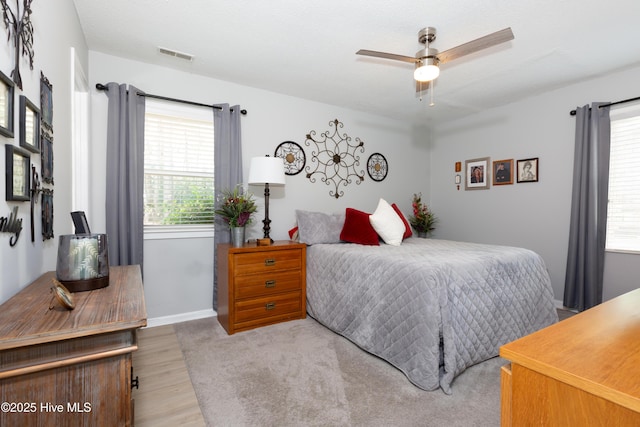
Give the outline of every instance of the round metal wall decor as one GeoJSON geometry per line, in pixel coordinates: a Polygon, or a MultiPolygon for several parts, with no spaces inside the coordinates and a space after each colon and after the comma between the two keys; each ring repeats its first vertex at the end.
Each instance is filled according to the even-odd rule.
{"type": "Polygon", "coordinates": [[[386,178],[388,171],[388,164],[386,158],[382,154],[378,153],[374,153],[368,158],[367,165],[367,170],[369,175],[372,180],[377,181],[382,181],[386,178]]]}
{"type": "Polygon", "coordinates": [[[278,145],[273,156],[282,158],[284,161],[285,175],[296,175],[302,171],[306,163],[306,156],[302,147],[298,144],[292,141],[285,141],[278,145]]]}

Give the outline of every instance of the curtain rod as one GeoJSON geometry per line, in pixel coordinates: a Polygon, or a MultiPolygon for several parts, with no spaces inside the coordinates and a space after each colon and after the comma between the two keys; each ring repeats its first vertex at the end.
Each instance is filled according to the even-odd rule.
{"type": "MultiPolygon", "coordinates": [[[[172,98],[156,95],[146,93],[142,93],[138,92],[138,95],[156,99],[181,103],[197,106],[212,108],[219,109],[223,108],[216,105],[211,105],[199,103],[191,101],[172,98]]],[[[109,89],[106,85],[99,83],[96,84],[96,89],[106,91],[109,89]]],[[[243,109],[239,111],[243,115],[247,115],[247,110],[243,109]]],[[[233,111],[233,108],[230,110],[233,111]]]]}
{"type": "MultiPolygon", "coordinates": [[[[636,98],[632,98],[619,101],[611,103],[600,105],[599,108],[622,104],[635,101],[640,100],[640,97],[634,97],[636,98]]],[[[571,110],[570,113],[571,116],[575,116],[577,112],[575,111],[577,110],[571,110]]]]}

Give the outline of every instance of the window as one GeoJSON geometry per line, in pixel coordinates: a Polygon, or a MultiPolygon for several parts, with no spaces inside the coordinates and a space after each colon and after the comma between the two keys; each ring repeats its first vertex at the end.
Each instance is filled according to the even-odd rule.
{"type": "Polygon", "coordinates": [[[160,101],[148,98],[146,102],[145,128],[144,217],[145,232],[190,231],[212,231],[214,215],[214,144],[213,115],[210,108],[185,105],[173,102],[160,101]]]}
{"type": "Polygon", "coordinates": [[[606,249],[610,251],[629,252],[640,252],[640,104],[628,107],[611,110],[611,136],[608,213],[607,218],[607,236],[606,249]]]}

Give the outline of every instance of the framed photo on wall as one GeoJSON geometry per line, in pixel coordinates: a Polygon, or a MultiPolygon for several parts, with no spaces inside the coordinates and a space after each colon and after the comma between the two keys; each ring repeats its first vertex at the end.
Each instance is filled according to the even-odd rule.
{"type": "Polygon", "coordinates": [[[42,230],[43,240],[47,240],[54,237],[53,228],[53,190],[49,189],[42,189],[42,230]]]}
{"type": "Polygon", "coordinates": [[[466,178],[465,183],[465,190],[471,190],[490,189],[490,158],[488,157],[475,159],[465,161],[466,178]]]}
{"type": "Polygon", "coordinates": [[[53,175],[53,150],[52,137],[44,133],[41,136],[42,147],[41,154],[42,152],[41,161],[41,174],[43,182],[50,184],[54,184],[53,175]]]}
{"type": "Polygon", "coordinates": [[[14,90],[15,86],[12,80],[0,71],[0,134],[10,138],[14,138],[14,90]]]}
{"type": "Polygon", "coordinates": [[[28,98],[21,94],[19,104],[19,126],[20,134],[19,136],[20,146],[32,152],[36,153],[40,153],[40,111],[28,98]]]}
{"type": "Polygon", "coordinates": [[[49,81],[41,71],[41,104],[42,124],[43,128],[49,131],[53,131],[52,123],[53,111],[52,100],[53,102],[52,93],[52,86],[49,81]]]}
{"type": "Polygon", "coordinates": [[[493,161],[493,185],[502,185],[513,184],[513,169],[514,159],[506,159],[502,160],[493,161]]]}
{"type": "Polygon", "coordinates": [[[534,182],[538,182],[538,168],[539,158],[529,158],[527,159],[522,159],[517,161],[517,183],[534,182]]]}
{"type": "Polygon", "coordinates": [[[6,174],[6,201],[30,201],[30,177],[31,173],[30,162],[30,152],[10,144],[5,144],[6,174]]]}

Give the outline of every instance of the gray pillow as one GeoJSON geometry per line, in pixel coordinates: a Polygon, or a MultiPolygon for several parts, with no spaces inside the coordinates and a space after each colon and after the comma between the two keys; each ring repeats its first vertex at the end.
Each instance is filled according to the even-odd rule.
{"type": "Polygon", "coordinates": [[[341,242],[340,238],[340,234],[344,224],[344,213],[334,214],[296,210],[297,223],[300,242],[310,245],[322,243],[337,243],[341,242]]]}

